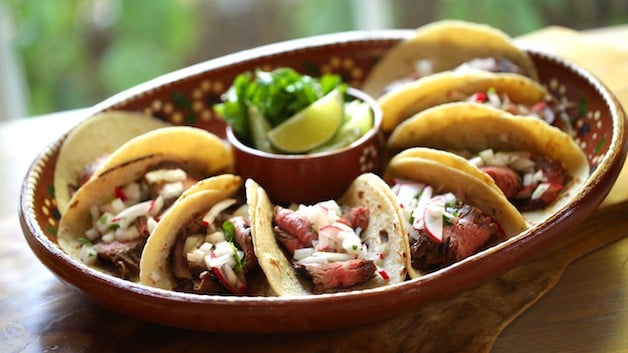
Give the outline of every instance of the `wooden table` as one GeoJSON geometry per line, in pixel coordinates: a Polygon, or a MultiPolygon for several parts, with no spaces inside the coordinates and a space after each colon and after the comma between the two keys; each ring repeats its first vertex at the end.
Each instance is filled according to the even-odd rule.
{"type": "MultiPolygon", "coordinates": [[[[500,297],[485,298],[485,305],[468,311],[477,324],[463,328],[469,336],[469,344],[459,348],[413,346],[413,340],[395,340],[395,335],[400,335],[396,320],[333,332],[292,335],[270,335],[264,336],[230,335],[189,331],[149,324],[101,309],[64,285],[35,258],[22,237],[17,215],[18,195],[21,181],[31,161],[42,148],[80,120],[82,116],[80,110],[18,121],[0,123],[0,224],[0,352],[15,352],[134,351],[147,352],[180,350],[195,351],[367,351],[374,346],[381,350],[384,345],[372,344],[379,337],[395,344],[390,351],[519,352],[628,352],[628,238],[628,168],[624,168],[617,183],[602,206],[559,249],[552,249],[546,254],[497,280],[503,284],[521,272],[547,269],[552,272],[540,293],[526,293],[525,282],[514,294],[522,298],[521,307],[512,312],[504,310],[500,325],[484,324],[482,318],[499,310],[500,297]]],[[[548,28],[520,38],[521,44],[539,46],[577,62],[593,71],[615,92],[624,105],[628,107],[628,25],[579,33],[559,27],[548,28]]],[[[481,296],[483,290],[494,283],[490,283],[473,293],[452,299],[451,303],[468,295],[481,296]]],[[[447,332],[458,335],[461,328],[451,327],[451,331],[440,333],[447,342],[447,332]]]]}

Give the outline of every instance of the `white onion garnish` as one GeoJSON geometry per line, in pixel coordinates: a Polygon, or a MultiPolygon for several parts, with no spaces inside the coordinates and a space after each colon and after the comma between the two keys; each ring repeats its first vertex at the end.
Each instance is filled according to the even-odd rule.
{"type": "Polygon", "coordinates": [[[531,196],[531,199],[534,200],[540,199],[546,191],[550,188],[551,184],[547,183],[540,183],[535,189],[531,196]]]}
{"type": "Polygon", "coordinates": [[[187,177],[186,172],[181,169],[160,169],[154,170],[149,172],[145,174],[145,178],[148,183],[153,184],[163,182],[169,182],[184,181],[187,177]]]}

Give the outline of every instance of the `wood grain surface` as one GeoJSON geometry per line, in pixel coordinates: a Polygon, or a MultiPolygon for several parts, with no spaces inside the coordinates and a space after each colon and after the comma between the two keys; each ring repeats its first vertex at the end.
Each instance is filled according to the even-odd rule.
{"type": "MultiPolygon", "coordinates": [[[[406,313],[386,320],[354,328],[305,334],[275,335],[228,335],[177,329],[143,322],[101,309],[61,282],[36,259],[23,239],[17,216],[17,195],[22,177],[35,154],[47,143],[78,121],[79,115],[70,113],[57,116],[0,124],[0,160],[3,164],[0,203],[0,352],[110,352],[127,351],[146,352],[189,351],[236,352],[241,351],[272,352],[628,352],[628,190],[628,168],[624,167],[620,177],[603,205],[571,234],[536,259],[472,290],[445,301],[434,303],[419,311],[406,313]],[[26,136],[38,136],[33,142],[27,142],[26,136]]],[[[581,33],[558,27],[548,28],[519,39],[524,45],[537,45],[573,60],[593,71],[616,93],[624,105],[628,105],[628,48],[616,44],[619,37],[628,47],[628,26],[581,33]]]]}

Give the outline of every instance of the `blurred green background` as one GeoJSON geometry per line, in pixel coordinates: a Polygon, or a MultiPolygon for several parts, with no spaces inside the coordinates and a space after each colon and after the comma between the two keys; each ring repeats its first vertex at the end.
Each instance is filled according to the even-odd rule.
{"type": "Polygon", "coordinates": [[[22,109],[13,109],[14,114],[31,116],[51,112],[85,107],[94,104],[115,93],[162,74],[196,63],[253,46],[294,38],[347,30],[387,28],[414,28],[438,19],[455,18],[490,24],[516,36],[550,25],[560,25],[580,30],[628,22],[628,1],[624,0],[423,0],[167,0],[0,0],[0,41],[4,41],[5,59],[11,66],[0,79],[13,99],[8,104],[23,105],[22,109]]]}

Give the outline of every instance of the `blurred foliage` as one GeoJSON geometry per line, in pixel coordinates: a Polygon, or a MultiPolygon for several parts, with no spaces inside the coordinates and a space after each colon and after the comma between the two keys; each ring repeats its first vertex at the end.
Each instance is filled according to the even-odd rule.
{"type": "Polygon", "coordinates": [[[181,0],[169,1],[72,0],[56,1],[24,0],[6,0],[14,22],[15,45],[26,75],[30,114],[38,114],[53,111],[88,106],[116,92],[182,66],[197,46],[200,17],[194,2],[181,0]]]}
{"type": "MultiPolygon", "coordinates": [[[[28,87],[28,110],[31,115],[89,106],[115,93],[160,75],[200,61],[249,47],[292,38],[354,29],[361,8],[371,0],[116,0],[0,0],[13,19],[14,48],[22,63],[28,87]]],[[[392,28],[413,28],[441,18],[455,18],[490,24],[514,36],[552,24],[579,29],[626,22],[628,15],[628,1],[624,0],[392,0],[374,0],[386,5],[393,14],[392,28]]]]}

